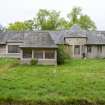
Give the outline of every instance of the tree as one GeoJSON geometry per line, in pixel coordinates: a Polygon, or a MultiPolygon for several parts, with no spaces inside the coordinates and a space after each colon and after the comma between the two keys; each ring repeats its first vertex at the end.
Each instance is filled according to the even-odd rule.
{"type": "Polygon", "coordinates": [[[79,24],[83,29],[90,30],[95,30],[96,28],[95,24],[88,15],[83,15],[82,13],[82,9],[79,7],[74,7],[72,10],[67,16],[69,20],[67,20],[64,18],[60,17],[60,12],[58,11],[53,10],[49,11],[51,10],[41,9],[39,10],[35,18],[31,20],[27,20],[22,22],[18,21],[14,23],[10,23],[7,28],[7,30],[23,31],[28,30],[55,30],[66,29],[70,29],[71,26],[75,24],[79,24]]]}
{"type": "Polygon", "coordinates": [[[26,25],[26,30],[34,30],[34,24],[33,20],[28,20],[24,21],[25,27],[26,25]]]}
{"type": "Polygon", "coordinates": [[[74,7],[72,10],[67,16],[70,20],[70,23],[73,24],[77,24],[79,19],[78,19],[81,14],[82,9],[79,7],[74,7]]]}
{"type": "Polygon", "coordinates": [[[69,27],[70,27],[75,24],[79,24],[83,29],[90,30],[95,30],[96,29],[96,25],[95,24],[88,15],[86,15],[82,14],[82,9],[79,7],[74,7],[72,10],[67,16],[69,19],[69,27]]]}
{"type": "Polygon", "coordinates": [[[18,21],[14,23],[10,23],[8,27],[7,26],[7,30],[12,30],[19,31],[32,30],[33,30],[33,21],[31,20],[26,20],[28,21],[20,22],[18,21]]]}
{"type": "Polygon", "coordinates": [[[34,18],[35,25],[37,29],[40,29],[45,30],[46,28],[46,20],[47,22],[49,12],[48,11],[44,9],[40,9],[37,14],[37,16],[38,17],[34,18]]]}
{"type": "Polygon", "coordinates": [[[35,18],[34,22],[35,20],[35,25],[38,29],[45,30],[55,30],[65,27],[67,22],[65,21],[67,20],[63,20],[65,19],[60,17],[60,12],[58,12],[54,10],[51,11],[43,9],[40,9],[38,13],[37,14],[37,18],[35,18]]]}
{"type": "Polygon", "coordinates": [[[59,30],[64,29],[69,29],[70,27],[69,26],[69,22],[64,19],[66,18],[60,18],[59,21],[57,29],[59,30]]]}
{"type": "Polygon", "coordinates": [[[86,30],[95,30],[96,28],[95,23],[91,20],[89,16],[85,15],[82,15],[79,20],[79,23],[82,28],[86,30]]]}

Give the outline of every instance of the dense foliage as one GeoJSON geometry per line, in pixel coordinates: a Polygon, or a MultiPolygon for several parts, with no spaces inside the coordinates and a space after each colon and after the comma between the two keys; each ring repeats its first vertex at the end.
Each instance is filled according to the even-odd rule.
{"type": "Polygon", "coordinates": [[[30,64],[31,65],[36,65],[38,63],[37,59],[31,59],[30,64]]]}
{"type": "Polygon", "coordinates": [[[9,24],[7,30],[23,31],[32,30],[33,30],[33,21],[32,20],[28,20],[23,22],[18,22],[18,21],[14,23],[9,24]]]}
{"type": "Polygon", "coordinates": [[[83,29],[91,30],[95,30],[96,28],[95,24],[88,15],[84,15],[82,12],[82,9],[79,7],[75,7],[70,11],[71,12],[66,15],[68,16],[64,18],[63,16],[62,18],[59,11],[52,10],[40,9],[35,17],[31,20],[27,20],[23,22],[18,21],[14,23],[10,23],[7,28],[7,30],[23,31],[26,30],[57,30],[66,29],[70,29],[71,26],[75,24],[79,24],[83,29]]]}
{"type": "Polygon", "coordinates": [[[57,64],[60,65],[64,64],[67,59],[70,58],[68,54],[64,51],[64,45],[59,45],[57,51],[57,64]]]}

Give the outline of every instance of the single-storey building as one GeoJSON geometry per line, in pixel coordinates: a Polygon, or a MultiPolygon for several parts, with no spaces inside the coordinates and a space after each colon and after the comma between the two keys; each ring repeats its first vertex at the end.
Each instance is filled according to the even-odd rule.
{"type": "Polygon", "coordinates": [[[1,32],[0,35],[0,57],[5,57],[18,58],[22,59],[21,60],[22,65],[23,63],[27,63],[29,64],[32,59],[36,59],[38,62],[38,64],[56,65],[57,63],[57,46],[52,39],[48,32],[43,32],[41,31],[37,32],[31,31],[27,31],[29,32],[1,32]]]}
{"type": "Polygon", "coordinates": [[[91,58],[105,58],[105,31],[91,31],[80,29],[82,28],[78,25],[74,25],[70,30],[64,30],[56,32],[50,32],[51,35],[53,39],[56,44],[56,45],[63,44],[65,47],[64,51],[65,49],[65,51],[70,57],[75,58],[84,58],[82,57],[91,58]]]}
{"type": "Polygon", "coordinates": [[[0,57],[6,57],[17,58],[21,59],[21,63],[31,63],[29,62],[33,59],[37,59],[38,63],[38,64],[51,65],[56,65],[57,63],[57,49],[59,45],[64,45],[64,50],[70,57],[75,58],[80,58],[84,57],[91,58],[105,58],[105,31],[89,31],[81,29],[79,25],[75,25],[69,30],[51,31],[33,31],[17,32],[13,31],[5,32],[0,32],[0,57]]]}

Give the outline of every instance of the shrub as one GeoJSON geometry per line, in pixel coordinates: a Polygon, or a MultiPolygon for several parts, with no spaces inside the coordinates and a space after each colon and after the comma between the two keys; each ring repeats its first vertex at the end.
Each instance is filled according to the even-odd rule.
{"type": "Polygon", "coordinates": [[[65,61],[68,57],[68,56],[64,51],[64,47],[65,46],[61,45],[58,47],[57,54],[57,64],[60,65],[65,63],[65,61]]]}
{"type": "Polygon", "coordinates": [[[30,62],[31,65],[36,65],[38,61],[36,60],[38,59],[32,59],[30,62]]]}

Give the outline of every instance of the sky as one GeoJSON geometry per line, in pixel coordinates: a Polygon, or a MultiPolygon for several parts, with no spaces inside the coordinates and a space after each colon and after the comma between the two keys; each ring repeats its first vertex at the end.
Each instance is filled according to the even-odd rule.
{"type": "Polygon", "coordinates": [[[30,19],[33,19],[33,16],[34,18],[39,9],[46,9],[50,10],[55,9],[53,10],[61,11],[61,16],[66,17],[67,13],[69,13],[74,6],[80,6],[82,9],[84,14],[86,14],[91,17],[91,18],[96,24],[98,30],[105,30],[105,0],[0,0],[0,24],[4,25],[2,26],[6,26],[10,23],[12,23],[16,21],[22,21],[30,19]]]}

